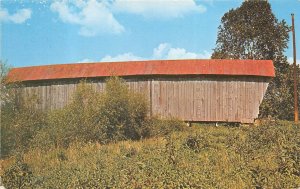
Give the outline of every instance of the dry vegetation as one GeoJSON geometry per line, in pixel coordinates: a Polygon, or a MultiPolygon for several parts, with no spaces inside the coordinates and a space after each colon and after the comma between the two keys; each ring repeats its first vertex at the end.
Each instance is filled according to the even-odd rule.
{"type": "Polygon", "coordinates": [[[138,141],[123,141],[102,145],[98,143],[73,143],[67,148],[50,148],[46,152],[38,148],[30,150],[20,158],[12,157],[5,160],[3,165],[5,170],[3,181],[10,188],[16,187],[16,181],[22,180],[27,187],[42,188],[295,188],[300,186],[300,141],[299,126],[288,122],[280,122],[267,124],[259,127],[228,127],[224,126],[216,127],[207,125],[195,126],[184,131],[174,132],[163,137],[155,137],[138,141]]]}
{"type": "MultiPolygon", "coordinates": [[[[74,101],[63,109],[47,112],[42,112],[35,109],[31,102],[15,103],[20,101],[11,100],[4,104],[1,114],[2,128],[1,136],[2,164],[3,168],[1,173],[4,185],[8,188],[296,188],[300,186],[300,125],[296,125],[290,122],[266,122],[257,127],[248,126],[236,127],[229,126],[195,125],[189,128],[180,121],[176,120],[165,120],[147,117],[147,104],[143,98],[137,94],[132,94],[118,78],[114,78],[109,81],[107,91],[103,94],[96,94],[87,86],[83,83],[74,96],[74,101]]],[[[33,99],[33,104],[37,102],[33,99]]]]}

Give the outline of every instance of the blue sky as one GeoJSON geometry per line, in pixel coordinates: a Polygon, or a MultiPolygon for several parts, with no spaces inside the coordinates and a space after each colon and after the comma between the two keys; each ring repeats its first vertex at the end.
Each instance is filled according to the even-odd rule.
{"type": "MultiPolygon", "coordinates": [[[[74,0],[64,1],[36,0],[2,0],[0,11],[1,33],[1,52],[0,57],[14,67],[68,63],[87,62],[156,59],[166,59],[209,58],[215,45],[218,28],[221,18],[225,12],[241,5],[243,1],[233,0],[147,0],[137,0],[133,1],[125,0],[74,0]]],[[[300,63],[300,0],[270,0],[273,12],[279,20],[284,19],[291,25],[291,12],[295,13],[295,17],[298,61],[300,63]]],[[[292,53],[291,34],[289,47],[286,51],[286,55],[291,61],[292,53]]]]}

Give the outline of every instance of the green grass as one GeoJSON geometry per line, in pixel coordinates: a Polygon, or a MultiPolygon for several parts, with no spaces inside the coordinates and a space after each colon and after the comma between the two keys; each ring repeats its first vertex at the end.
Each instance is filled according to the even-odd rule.
{"type": "Polygon", "coordinates": [[[51,148],[46,151],[38,149],[31,149],[16,161],[16,157],[11,157],[3,161],[3,180],[8,188],[16,188],[18,183],[23,181],[24,187],[33,188],[296,188],[300,186],[300,126],[289,122],[269,123],[256,127],[251,126],[235,127],[198,125],[181,132],[174,132],[164,137],[158,137],[137,141],[124,141],[102,145],[95,143],[73,143],[67,148],[51,148]]]}

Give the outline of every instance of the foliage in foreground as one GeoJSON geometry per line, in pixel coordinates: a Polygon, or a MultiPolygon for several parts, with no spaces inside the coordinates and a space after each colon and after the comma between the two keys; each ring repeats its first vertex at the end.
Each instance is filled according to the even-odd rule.
{"type": "Polygon", "coordinates": [[[45,150],[53,146],[67,148],[72,142],[79,141],[84,143],[95,142],[103,144],[123,140],[136,140],[153,136],[161,136],[169,133],[175,130],[182,130],[183,122],[176,120],[164,120],[148,117],[148,104],[144,95],[130,91],[123,80],[117,77],[113,77],[107,80],[105,91],[102,93],[96,92],[88,83],[84,82],[80,83],[73,96],[71,103],[61,109],[53,110],[46,112],[39,110],[36,105],[39,102],[37,97],[33,96],[25,99],[16,94],[8,96],[12,99],[5,101],[1,110],[1,143],[2,157],[8,156],[17,153],[24,152],[31,148],[37,148],[45,150]]]}
{"type": "MultiPolygon", "coordinates": [[[[125,141],[103,145],[96,143],[83,144],[79,143],[73,143],[67,148],[51,148],[46,154],[38,149],[31,150],[23,156],[22,168],[26,164],[28,173],[26,178],[31,187],[38,188],[296,188],[300,186],[300,126],[287,122],[280,122],[275,124],[271,123],[257,127],[225,127],[199,126],[191,128],[187,131],[169,134],[164,137],[154,138],[138,141],[125,141]]],[[[15,187],[18,179],[13,180],[10,173],[22,170],[17,166],[18,162],[12,158],[4,162],[4,183],[11,188],[15,187]]]]}
{"type": "Polygon", "coordinates": [[[15,96],[10,96],[10,98],[13,97],[13,100],[7,101],[5,103],[1,108],[1,134],[0,138],[1,142],[1,157],[4,157],[10,154],[23,152],[31,146],[31,141],[35,136],[38,131],[46,124],[45,119],[46,116],[44,112],[42,112],[37,109],[33,107],[37,100],[34,96],[30,98],[27,102],[20,102],[20,99],[15,96]]]}

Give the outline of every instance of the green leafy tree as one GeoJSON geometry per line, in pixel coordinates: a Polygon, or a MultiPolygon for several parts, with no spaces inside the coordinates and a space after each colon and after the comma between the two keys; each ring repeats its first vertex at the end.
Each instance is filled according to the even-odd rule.
{"type": "Polygon", "coordinates": [[[290,28],[284,20],[279,21],[274,15],[268,1],[258,0],[250,0],[248,1],[244,1],[241,6],[235,9],[232,9],[223,15],[221,22],[216,43],[216,47],[212,55],[212,59],[249,59],[272,60],[275,66],[276,76],[272,81],[269,86],[267,93],[261,106],[260,117],[272,116],[282,119],[292,119],[293,113],[292,83],[291,79],[291,68],[283,51],[287,48],[289,37],[288,33],[290,28]]]}

